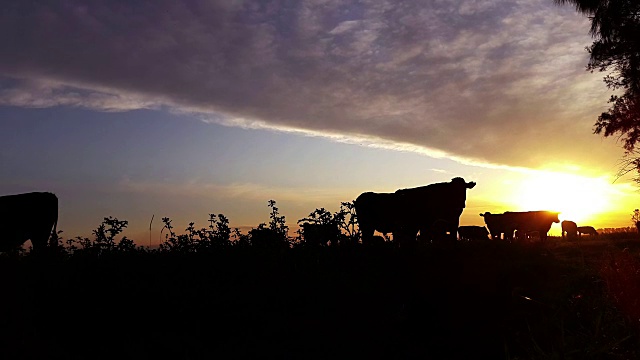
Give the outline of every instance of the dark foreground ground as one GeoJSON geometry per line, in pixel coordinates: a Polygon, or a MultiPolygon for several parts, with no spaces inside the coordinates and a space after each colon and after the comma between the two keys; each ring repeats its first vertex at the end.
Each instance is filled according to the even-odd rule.
{"type": "Polygon", "coordinates": [[[640,357],[639,325],[640,315],[640,284],[639,247],[636,240],[582,240],[574,244],[551,238],[547,244],[514,245],[496,242],[458,244],[454,250],[429,246],[404,252],[391,248],[310,249],[300,248],[270,253],[237,248],[206,255],[148,254],[129,254],[99,257],[75,256],[66,259],[0,258],[0,358],[134,359],[267,358],[314,358],[539,359],[632,359],[640,357]]]}

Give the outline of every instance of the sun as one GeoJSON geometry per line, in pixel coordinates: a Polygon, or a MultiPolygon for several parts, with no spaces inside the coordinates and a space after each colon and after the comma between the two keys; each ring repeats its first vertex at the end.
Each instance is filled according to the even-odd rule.
{"type": "Polygon", "coordinates": [[[610,199],[612,185],[604,178],[589,178],[577,175],[540,171],[531,174],[521,182],[516,194],[511,198],[520,211],[543,210],[558,211],[560,220],[571,220],[579,224],[585,224],[595,219],[600,214],[607,212],[611,207],[610,199]]]}

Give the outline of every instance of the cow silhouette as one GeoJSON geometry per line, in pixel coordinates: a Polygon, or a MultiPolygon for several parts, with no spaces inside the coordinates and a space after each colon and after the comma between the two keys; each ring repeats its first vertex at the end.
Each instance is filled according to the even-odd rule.
{"type": "Polygon", "coordinates": [[[302,236],[306,245],[313,246],[326,246],[328,242],[332,246],[337,245],[341,234],[340,230],[336,222],[322,223],[315,223],[305,222],[301,224],[302,232],[302,236]]]}
{"type": "Polygon", "coordinates": [[[540,240],[544,242],[548,236],[547,234],[553,223],[559,223],[559,212],[543,211],[529,211],[525,212],[505,212],[507,219],[515,224],[515,229],[524,234],[538,231],[540,240]]]}
{"type": "Polygon", "coordinates": [[[487,228],[493,240],[500,240],[502,236],[507,241],[512,241],[515,229],[515,224],[504,214],[493,214],[489,212],[484,212],[486,213],[480,214],[484,219],[487,228]]]}
{"type": "Polygon", "coordinates": [[[448,182],[437,183],[415,188],[400,189],[393,193],[364,192],[355,201],[355,208],[363,241],[369,241],[373,236],[376,230],[384,234],[392,233],[395,241],[415,241],[418,231],[423,235],[431,236],[430,230],[436,222],[440,227],[445,222],[445,231],[448,240],[455,240],[460,216],[465,206],[466,196],[466,190],[474,187],[477,183],[473,182],[467,183],[463,178],[457,177],[448,182]]]}
{"type": "Polygon", "coordinates": [[[578,228],[576,223],[572,221],[566,220],[565,220],[561,222],[562,232],[562,236],[563,240],[566,236],[569,240],[574,239],[578,236],[578,228]]]}
{"type": "Polygon", "coordinates": [[[594,236],[597,236],[598,234],[596,230],[591,226],[578,226],[577,229],[578,235],[581,236],[582,234],[586,234],[594,236]]]}
{"type": "Polygon", "coordinates": [[[55,194],[47,192],[34,192],[30,193],[0,196],[0,251],[4,252],[12,250],[23,245],[27,240],[31,240],[34,251],[39,252],[46,248],[48,243],[53,247],[57,242],[58,199],[55,194]]]}
{"type": "Polygon", "coordinates": [[[458,229],[458,233],[460,240],[465,241],[473,241],[488,240],[489,232],[486,227],[482,226],[460,226],[458,229]]]}
{"type": "Polygon", "coordinates": [[[521,235],[521,239],[528,233],[538,232],[540,240],[544,242],[547,238],[547,234],[551,227],[552,223],[559,223],[558,212],[544,211],[529,211],[525,212],[506,212],[502,214],[492,214],[488,212],[479,215],[483,216],[488,229],[494,239],[500,239],[500,234],[504,234],[504,239],[509,241],[513,240],[514,231],[518,230],[521,235]]]}

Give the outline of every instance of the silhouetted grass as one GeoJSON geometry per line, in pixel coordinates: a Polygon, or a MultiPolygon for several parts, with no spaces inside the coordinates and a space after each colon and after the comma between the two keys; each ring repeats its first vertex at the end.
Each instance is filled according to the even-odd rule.
{"type": "Polygon", "coordinates": [[[614,281],[573,257],[557,258],[549,247],[525,247],[489,242],[480,244],[461,244],[453,250],[424,245],[407,252],[393,247],[297,248],[270,252],[248,247],[232,247],[208,253],[176,253],[162,252],[114,253],[98,256],[86,254],[44,260],[31,256],[0,261],[3,277],[2,320],[4,334],[0,351],[9,357],[113,357],[124,358],[164,356],[183,358],[266,356],[316,358],[352,356],[363,357],[480,357],[521,359],[536,358],[629,358],[637,354],[637,324],[620,312],[606,285],[614,281]]]}
{"type": "Polygon", "coordinates": [[[128,358],[135,359],[158,358],[194,359],[203,358],[368,358],[621,359],[637,358],[639,350],[637,302],[640,280],[638,261],[640,247],[635,239],[585,238],[569,243],[553,237],[545,244],[511,244],[499,241],[456,243],[453,247],[422,243],[402,250],[387,242],[367,247],[347,240],[338,246],[306,246],[303,238],[293,242],[293,246],[281,246],[283,219],[272,209],[272,223],[258,228],[270,230],[256,247],[250,234],[236,234],[235,241],[224,217],[212,215],[211,227],[197,231],[191,223],[183,237],[170,228],[167,239],[175,245],[152,251],[122,243],[117,238],[127,223],[107,217],[92,239],[77,239],[56,254],[30,254],[0,258],[2,296],[0,300],[0,358],[128,358]]]}

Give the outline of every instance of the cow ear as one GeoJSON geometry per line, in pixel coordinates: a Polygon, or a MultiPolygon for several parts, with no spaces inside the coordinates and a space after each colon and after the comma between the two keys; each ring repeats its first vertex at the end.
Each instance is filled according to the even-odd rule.
{"type": "Polygon", "coordinates": [[[473,189],[471,188],[475,187],[476,183],[474,182],[470,182],[466,184],[466,187],[469,189],[473,189]]]}

